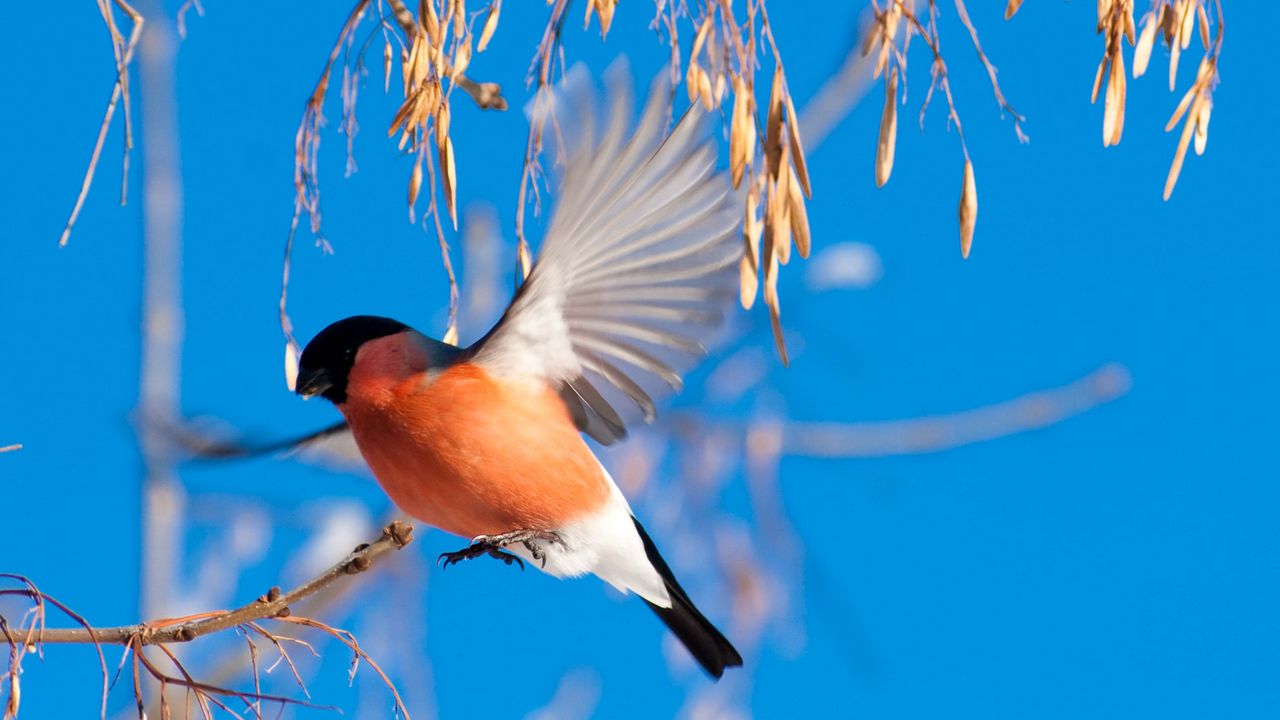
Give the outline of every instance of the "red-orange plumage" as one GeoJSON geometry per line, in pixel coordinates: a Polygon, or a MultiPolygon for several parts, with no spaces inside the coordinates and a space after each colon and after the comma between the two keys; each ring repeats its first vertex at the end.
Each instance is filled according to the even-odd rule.
{"type": "Polygon", "coordinates": [[[600,467],[555,391],[546,382],[499,379],[475,364],[462,363],[428,373],[425,355],[408,334],[400,334],[369,342],[362,347],[348,381],[347,401],[341,406],[359,446],[380,484],[398,506],[423,522],[464,537],[498,534],[518,529],[556,529],[603,506],[611,490],[600,467]]]}

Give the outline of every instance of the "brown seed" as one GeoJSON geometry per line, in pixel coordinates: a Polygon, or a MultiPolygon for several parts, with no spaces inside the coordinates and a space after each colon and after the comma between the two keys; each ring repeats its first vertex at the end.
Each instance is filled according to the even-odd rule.
{"type": "Polygon", "coordinates": [[[1024,0],[1008,0],[1004,15],[1004,19],[1007,20],[1011,19],[1017,12],[1024,0]]]}
{"type": "Polygon", "coordinates": [[[1199,20],[1199,29],[1203,47],[1208,51],[1210,44],[1210,37],[1209,22],[1206,10],[1204,4],[1197,4],[1197,13],[1199,20]]]}
{"type": "Polygon", "coordinates": [[[967,259],[970,252],[978,210],[976,187],[972,162],[966,160],[964,168],[964,176],[962,186],[962,193],[959,205],[959,221],[962,258],[967,259]]]}
{"type": "Polygon", "coordinates": [[[896,118],[898,69],[894,67],[886,77],[885,86],[885,99],[880,126],[877,147],[875,174],[877,187],[881,187],[888,181],[893,167],[896,141],[896,118]]]}

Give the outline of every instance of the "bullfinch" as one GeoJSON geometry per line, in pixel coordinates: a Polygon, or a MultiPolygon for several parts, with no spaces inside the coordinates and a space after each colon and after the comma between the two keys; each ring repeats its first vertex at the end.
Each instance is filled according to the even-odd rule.
{"type": "Polygon", "coordinates": [[[718,168],[708,115],[695,105],[667,134],[670,90],[659,80],[634,127],[630,73],[620,64],[607,73],[608,99],[602,104],[576,69],[550,101],[532,112],[548,112],[546,127],[561,166],[561,192],[534,266],[498,323],[479,341],[464,349],[432,339],[391,318],[360,315],[332,323],[311,340],[299,359],[296,393],[327,398],[341,411],[359,449],[383,489],[402,510],[426,524],[472,540],[467,548],[440,556],[446,565],[486,554],[510,562],[521,558],[557,578],[594,574],[622,592],[639,594],[712,677],[743,663],[737,649],[696,609],[582,434],[606,445],[623,439],[629,419],[653,419],[658,390],[679,391],[682,373],[704,354],[703,341],[717,329],[732,298],[742,249],[739,231],[741,207],[726,173],[718,168]]]}

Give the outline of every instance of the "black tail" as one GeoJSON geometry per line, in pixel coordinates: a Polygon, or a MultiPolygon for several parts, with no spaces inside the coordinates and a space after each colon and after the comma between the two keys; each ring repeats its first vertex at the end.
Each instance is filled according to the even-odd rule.
{"type": "Polygon", "coordinates": [[[671,608],[663,608],[645,600],[648,605],[676,636],[705,670],[717,679],[721,677],[726,667],[739,667],[744,663],[740,654],[716,627],[698,611],[677,581],[651,539],[639,522],[633,518],[649,560],[664,580],[672,604],[671,608]]]}

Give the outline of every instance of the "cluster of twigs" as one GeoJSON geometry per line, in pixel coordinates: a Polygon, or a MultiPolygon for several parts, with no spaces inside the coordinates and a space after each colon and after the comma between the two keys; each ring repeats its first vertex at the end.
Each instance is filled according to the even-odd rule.
{"type": "Polygon", "coordinates": [[[261,720],[264,704],[315,706],[288,648],[302,648],[316,654],[308,641],[270,630],[264,623],[270,621],[317,630],[342,642],[353,653],[349,674],[353,679],[361,661],[368,663],[392,694],[395,716],[410,716],[394,684],[351,633],[311,618],[292,615],[291,606],[349,575],[365,572],[390,552],[405,547],[412,539],[412,527],[402,522],[392,522],[375,541],[360,546],[326,571],[286,593],[275,587],[252,602],[236,609],[205,612],[185,617],[160,619],[129,626],[98,628],[22,576],[0,572],[0,578],[18,585],[12,588],[0,588],[0,598],[15,597],[27,599],[31,605],[15,627],[0,613],[0,633],[9,645],[9,660],[0,692],[4,699],[4,720],[17,718],[21,703],[21,677],[23,656],[33,652],[43,654],[45,645],[74,643],[94,645],[102,672],[101,717],[106,718],[107,696],[128,664],[139,719],[145,717],[144,684],[148,678],[159,687],[159,712],[162,719],[172,716],[166,688],[181,687],[186,693],[185,717],[190,717],[193,705],[203,718],[211,718],[215,708],[241,717],[228,703],[243,703],[244,711],[261,720]],[[238,690],[200,681],[187,669],[169,645],[189,642],[203,636],[234,630],[245,642],[253,676],[253,690],[238,690]],[[268,674],[282,663],[287,665],[304,699],[262,692],[259,642],[266,642],[279,657],[265,669],[268,674]],[[79,627],[53,629],[46,627],[48,606],[58,609],[79,627]],[[124,648],[113,679],[109,679],[103,645],[120,645],[124,648]],[[153,648],[162,658],[146,652],[153,648]]]}

